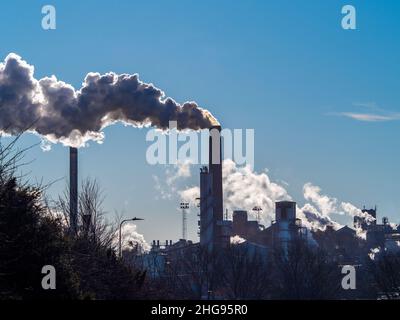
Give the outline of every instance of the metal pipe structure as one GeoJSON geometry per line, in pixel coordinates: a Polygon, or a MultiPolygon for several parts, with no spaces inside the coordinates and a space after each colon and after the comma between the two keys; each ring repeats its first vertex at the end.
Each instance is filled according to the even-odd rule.
{"type": "Polygon", "coordinates": [[[77,230],[78,216],[78,149],[70,147],[70,189],[69,187],[70,195],[70,213],[69,211],[70,219],[70,230],[72,234],[76,234],[77,230]]]}
{"type": "Polygon", "coordinates": [[[181,202],[180,204],[180,208],[182,211],[182,238],[183,240],[187,240],[187,211],[185,210],[189,209],[189,203],[187,202],[181,202]]]}

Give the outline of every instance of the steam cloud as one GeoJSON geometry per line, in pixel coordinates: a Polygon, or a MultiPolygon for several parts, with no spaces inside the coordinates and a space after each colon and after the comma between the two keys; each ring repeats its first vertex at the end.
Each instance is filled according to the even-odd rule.
{"type": "Polygon", "coordinates": [[[0,132],[13,135],[26,131],[35,133],[54,143],[59,142],[67,146],[80,147],[90,140],[101,142],[105,138],[102,129],[114,123],[119,122],[137,127],[151,126],[164,130],[168,129],[169,121],[177,121],[177,130],[191,129],[196,130],[208,128],[219,123],[209,111],[199,107],[195,102],[186,102],[182,105],[165,96],[164,92],[153,85],[140,81],[138,75],[107,73],[102,75],[98,73],[88,73],[80,89],[76,91],[70,84],[57,80],[56,76],[46,77],[38,80],[34,78],[34,67],[15,54],[11,52],[0,66],[0,132]]]}
{"type": "Polygon", "coordinates": [[[236,236],[230,238],[230,243],[233,244],[240,244],[246,241],[245,239],[237,235],[234,235],[236,236]]]}
{"type": "MultiPolygon", "coordinates": [[[[247,210],[249,215],[256,219],[255,213],[251,210],[254,206],[262,207],[261,218],[264,225],[269,226],[271,221],[275,219],[275,201],[293,200],[283,185],[271,181],[267,171],[259,173],[254,171],[249,167],[239,167],[232,160],[228,159],[223,161],[223,172],[224,206],[230,211],[238,209],[243,209],[247,210]]],[[[348,202],[341,202],[336,198],[323,194],[321,188],[310,183],[306,183],[303,187],[303,194],[304,198],[307,202],[301,207],[297,207],[297,216],[301,219],[304,226],[311,230],[323,230],[328,226],[332,226],[335,230],[340,229],[343,225],[334,220],[334,215],[345,216],[350,224],[355,216],[364,217],[368,223],[372,222],[375,219],[367,213],[363,213],[360,209],[348,202]]],[[[170,199],[174,195],[178,194],[182,200],[189,202],[195,207],[195,198],[199,196],[200,191],[198,186],[186,186],[182,188],[177,184],[181,181],[191,176],[188,174],[183,175],[182,172],[187,172],[186,164],[180,164],[175,166],[175,170],[167,170],[165,181],[169,182],[164,189],[158,179],[156,186],[157,190],[162,193],[164,199],[170,199]]],[[[360,228],[356,230],[358,237],[365,237],[360,228]]]]}
{"type": "MultiPolygon", "coordinates": [[[[147,252],[149,251],[151,247],[150,246],[145,240],[144,236],[137,231],[137,227],[136,225],[131,223],[128,223],[122,226],[121,235],[122,235],[121,240],[122,250],[129,250],[127,251],[134,249],[137,245],[137,250],[140,252],[147,252]]],[[[116,233],[115,241],[114,245],[118,248],[118,242],[117,244],[118,236],[118,230],[116,233]]]]}

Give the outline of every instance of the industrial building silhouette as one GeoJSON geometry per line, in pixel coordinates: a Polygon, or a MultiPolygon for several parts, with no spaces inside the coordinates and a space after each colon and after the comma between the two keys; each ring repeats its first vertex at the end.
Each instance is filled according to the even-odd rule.
{"type": "MultiPolygon", "coordinates": [[[[379,247],[383,250],[395,250],[399,248],[400,234],[400,227],[393,228],[385,217],[382,224],[377,224],[377,209],[363,209],[364,217],[354,216],[354,229],[346,226],[336,230],[330,224],[323,230],[310,230],[306,228],[296,214],[296,202],[290,201],[280,201],[275,203],[275,218],[269,226],[263,226],[256,220],[249,220],[248,212],[244,210],[236,210],[232,212],[232,221],[223,216],[223,207],[222,168],[220,126],[210,127],[209,148],[209,165],[200,168],[200,197],[199,232],[200,240],[197,244],[182,238],[173,244],[169,239],[164,244],[157,240],[153,242],[151,251],[147,254],[153,262],[157,261],[158,266],[172,259],[178,253],[200,247],[212,256],[230,246],[232,237],[238,236],[241,241],[235,245],[256,250],[266,256],[273,250],[279,249],[287,252],[290,244],[299,241],[303,241],[309,245],[320,247],[330,254],[331,258],[339,264],[358,264],[361,260],[371,249],[379,247]],[[361,230],[366,236],[365,240],[357,234],[356,230],[361,230]],[[373,222],[369,221],[366,217],[372,218],[373,222]]],[[[158,267],[157,275],[165,268],[158,267]]]]}

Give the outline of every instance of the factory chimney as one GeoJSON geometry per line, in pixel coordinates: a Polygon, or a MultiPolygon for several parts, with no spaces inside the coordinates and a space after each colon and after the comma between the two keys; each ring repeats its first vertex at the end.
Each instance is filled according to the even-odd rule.
{"type": "Polygon", "coordinates": [[[199,223],[200,229],[200,246],[207,248],[208,252],[211,253],[217,248],[225,247],[226,241],[223,214],[223,197],[222,174],[222,165],[221,126],[214,126],[209,129],[209,165],[200,169],[200,219],[199,223]]]}
{"type": "Polygon", "coordinates": [[[221,153],[222,148],[221,143],[221,126],[214,126],[210,128],[209,147],[209,171],[212,177],[212,191],[214,203],[213,206],[214,218],[218,221],[223,220],[223,199],[222,176],[222,157],[221,153]]]}
{"type": "Polygon", "coordinates": [[[76,234],[77,230],[78,212],[78,149],[76,148],[70,147],[70,188],[69,186],[70,192],[70,230],[72,234],[76,234]]]}
{"type": "Polygon", "coordinates": [[[211,180],[212,192],[213,223],[214,227],[213,230],[214,230],[212,238],[215,246],[220,247],[222,246],[222,231],[220,223],[222,223],[223,219],[223,198],[222,175],[222,161],[221,130],[221,126],[214,126],[210,128],[209,149],[209,172],[211,180]]]}

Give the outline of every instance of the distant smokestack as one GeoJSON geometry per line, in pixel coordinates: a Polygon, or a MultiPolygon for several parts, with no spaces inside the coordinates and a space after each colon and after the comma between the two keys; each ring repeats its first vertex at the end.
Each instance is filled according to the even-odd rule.
{"type": "Polygon", "coordinates": [[[78,149],[70,147],[70,152],[70,229],[72,233],[76,233],[77,229],[78,207],[78,149]]]}
{"type": "Polygon", "coordinates": [[[214,218],[218,221],[223,220],[223,199],[222,176],[222,161],[221,130],[221,126],[217,125],[210,128],[209,149],[209,170],[212,177],[212,190],[214,202],[213,206],[214,210],[214,218]]]}

